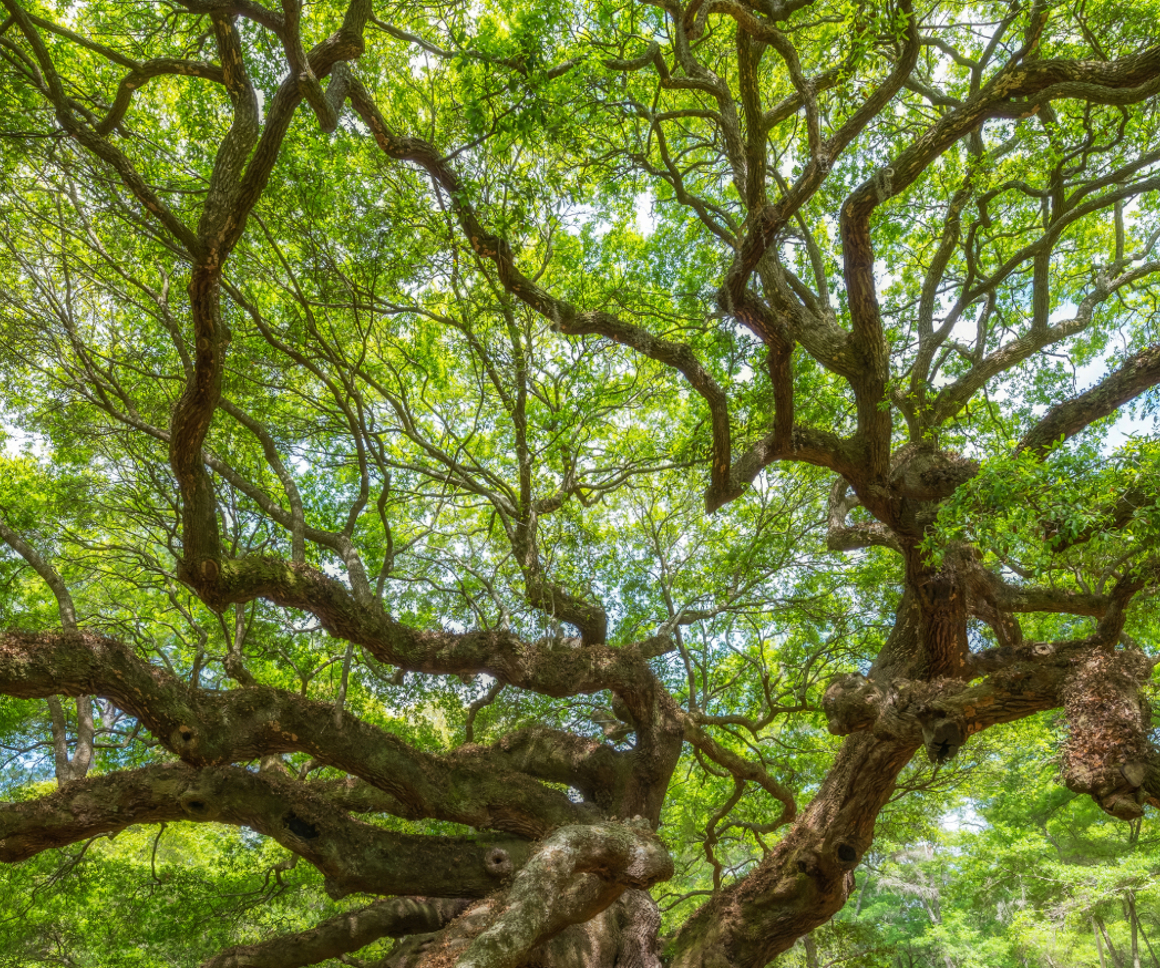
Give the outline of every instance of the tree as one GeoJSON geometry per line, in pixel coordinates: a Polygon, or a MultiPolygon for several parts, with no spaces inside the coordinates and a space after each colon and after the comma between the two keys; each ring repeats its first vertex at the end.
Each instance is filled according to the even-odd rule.
{"type": "Polygon", "coordinates": [[[253,829],[320,871],[330,897],[379,896],[310,930],[220,952],[207,965],[304,965],[351,954],[384,937],[409,937],[381,964],[761,966],[842,909],[890,797],[938,782],[910,762],[949,763],[979,732],[1059,707],[1068,725],[1057,747],[1063,783],[1129,822],[1160,797],[1148,699],[1160,449],[1145,433],[1114,440],[1160,379],[1157,313],[1160,53],[1156,3],[863,5],[827,0],[385,5],[218,0],[43,6],[4,0],[2,341],[6,435],[0,528],[5,545],[0,693],[24,701],[5,712],[22,794],[0,808],[0,857],[10,862],[141,826],[211,822],[253,829]],[[654,888],[675,876],[685,895],[660,948],[654,888]],[[36,788],[35,751],[52,747],[58,790],[36,788]]]}

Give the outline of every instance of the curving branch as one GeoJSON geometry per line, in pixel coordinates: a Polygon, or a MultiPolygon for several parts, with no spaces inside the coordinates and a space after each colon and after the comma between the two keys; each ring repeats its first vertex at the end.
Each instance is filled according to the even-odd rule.
{"type": "Polygon", "coordinates": [[[647,663],[648,658],[674,647],[671,642],[641,642],[635,647],[610,648],[604,644],[578,648],[546,641],[532,644],[503,629],[482,629],[462,633],[414,629],[395,620],[375,603],[363,607],[343,584],[310,567],[259,556],[224,561],[221,573],[204,578],[187,576],[207,604],[216,608],[261,597],[280,605],[301,608],[313,614],[329,633],[363,646],[379,660],[409,671],[441,674],[486,673],[509,684],[550,696],[567,696],[611,690],[622,696],[639,724],[656,721],[655,704],[663,690],[647,663]]]}
{"type": "Polygon", "coordinates": [[[889,75],[851,115],[838,131],[828,138],[791,187],[778,201],[765,206],[751,218],[749,227],[727,276],[720,301],[727,306],[742,305],[750,276],[764,257],[777,235],[822,185],[834,162],[875,116],[898,92],[913,69],[921,47],[912,7],[907,1],[898,5],[906,17],[907,29],[901,52],[889,75]]]}
{"type": "Polygon", "coordinates": [[[956,545],[948,549],[946,555],[947,561],[961,577],[970,596],[985,601],[991,609],[1004,613],[1025,613],[1040,612],[1078,615],[1103,618],[1116,601],[1112,595],[1040,586],[1011,584],[982,566],[972,548],[956,545]]]}
{"type": "Polygon", "coordinates": [[[1042,457],[1055,445],[1080,433],[1094,422],[1115,413],[1122,405],[1160,383],[1160,346],[1152,346],[1130,357],[1116,370],[1090,389],[1053,407],[1024,437],[1016,452],[1030,451],[1042,457]]]}
{"type": "Polygon", "coordinates": [[[584,311],[550,294],[518,269],[508,240],[488,232],[479,220],[466,188],[432,145],[419,138],[393,136],[369,92],[358,79],[352,79],[350,87],[351,103],[387,157],[419,165],[447,195],[464,234],[475,252],[495,265],[504,289],[550,321],[555,329],[568,335],[600,335],[678,370],[710,408],[714,454],[712,472],[714,481],[724,482],[729,471],[731,444],[727,397],[715,379],[687,345],[664,340],[605,311],[584,311]]]}
{"type": "MultiPolygon", "coordinates": [[[[243,233],[249,214],[257,203],[279,155],[281,144],[303,95],[296,76],[285,79],[267,108],[265,124],[259,126],[256,95],[245,71],[238,35],[228,14],[217,11],[212,18],[226,85],[235,107],[232,125],[218,149],[208,192],[199,222],[195,264],[188,288],[193,320],[194,367],[172,415],[170,427],[170,463],[182,495],[182,557],[178,574],[196,587],[199,582],[212,582],[221,571],[221,544],[218,530],[216,497],[202,458],[203,446],[220,398],[225,355],[231,336],[221,314],[220,295],[224,263],[243,233]]],[[[370,13],[370,0],[351,0],[342,27],[304,56],[314,78],[325,77],[340,62],[358,57],[363,51],[362,33],[370,13]]]]}
{"type": "Polygon", "coordinates": [[[797,806],[792,792],[768,774],[764,767],[740,756],[717,743],[699,724],[694,716],[686,715],[684,719],[684,734],[686,741],[729,772],[737,781],[753,781],[782,804],[782,810],[772,823],[774,829],[793,821],[797,814],[797,806]]]}
{"type": "Polygon", "coordinates": [[[515,968],[533,948],[570,926],[591,920],[629,889],[644,890],[672,876],[675,867],[667,851],[646,822],[638,820],[625,823],[562,828],[551,835],[515,877],[511,888],[494,910],[493,919],[455,961],[456,968],[515,968]]]}
{"type": "Polygon", "coordinates": [[[172,58],[159,58],[147,61],[135,67],[120,83],[116,97],[105,116],[94,128],[97,134],[104,137],[120,126],[131,103],[133,94],[148,81],[157,77],[171,75],[200,78],[225,85],[225,75],[220,66],[202,61],[195,61],[172,58]]]}
{"type": "Polygon", "coordinates": [[[832,487],[828,508],[827,547],[832,551],[847,551],[870,547],[885,547],[901,553],[903,549],[896,535],[880,522],[849,523],[847,519],[850,512],[861,504],[860,499],[850,491],[848,482],[840,477],[832,487]]]}
{"type": "Polygon", "coordinates": [[[437,931],[464,912],[469,902],[461,899],[450,900],[415,897],[400,897],[381,900],[363,908],[335,916],[306,931],[274,937],[259,943],[225,949],[202,964],[201,968],[301,968],[354,952],[384,937],[395,938],[437,931]]]}
{"type": "Polygon", "coordinates": [[[281,15],[265,7],[253,0],[179,0],[181,6],[193,13],[226,16],[242,16],[262,26],[281,38],[285,30],[285,22],[281,15]]]}
{"type": "Polygon", "coordinates": [[[568,784],[581,792],[587,800],[595,801],[611,813],[617,813],[616,805],[625,802],[626,788],[637,765],[638,753],[619,751],[608,743],[543,726],[529,726],[503,737],[483,755],[486,759],[501,762],[508,768],[551,782],[568,784]]]}
{"type": "Polygon", "coordinates": [[[186,252],[192,255],[199,254],[202,249],[198,235],[176,215],[159,197],[125,155],[99,134],[76,109],[75,104],[66,94],[65,86],[31,16],[14,0],[3,0],[4,5],[24,36],[43,75],[43,93],[52,104],[61,127],[91,153],[112,169],[130,192],[186,252]]]}

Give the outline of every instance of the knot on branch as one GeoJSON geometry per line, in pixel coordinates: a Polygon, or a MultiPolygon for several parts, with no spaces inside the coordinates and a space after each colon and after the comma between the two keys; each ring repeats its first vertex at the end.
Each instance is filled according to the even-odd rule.
{"type": "Polygon", "coordinates": [[[891,472],[891,486],[899,496],[919,501],[937,501],[947,498],[960,486],[977,475],[979,468],[978,462],[967,458],[957,453],[938,450],[929,446],[909,444],[899,449],[893,457],[891,472]]]}
{"type": "Polygon", "coordinates": [[[964,694],[965,686],[959,679],[940,679],[930,682],[895,680],[887,690],[859,674],[849,674],[836,679],[829,687],[822,701],[830,732],[836,735],[845,735],[858,731],[872,729],[876,735],[916,741],[920,737],[932,763],[945,763],[955,756],[974,729],[967,723],[967,713],[956,698],[964,694]]]}
{"type": "Polygon", "coordinates": [[[939,710],[934,712],[930,717],[923,720],[922,731],[924,744],[928,757],[932,763],[942,764],[952,759],[966,742],[968,731],[962,713],[939,710]]]}
{"type": "Polygon", "coordinates": [[[317,825],[300,817],[295,812],[291,811],[283,819],[283,823],[288,830],[300,839],[308,841],[316,839],[320,836],[320,831],[317,825]]]}
{"type": "Polygon", "coordinates": [[[495,847],[488,851],[484,858],[485,866],[489,874],[498,877],[505,877],[513,871],[513,864],[507,852],[501,848],[495,847]]]}
{"type": "Polygon", "coordinates": [[[882,692],[876,684],[859,674],[853,673],[840,677],[832,682],[822,699],[822,707],[828,721],[827,726],[831,734],[840,736],[867,729],[873,726],[878,717],[880,704],[883,698],[882,692]]]}
{"type": "Polygon", "coordinates": [[[177,798],[182,810],[194,821],[211,821],[217,819],[221,812],[220,808],[207,793],[205,790],[196,788],[185,791],[177,798]]]}
{"type": "Polygon", "coordinates": [[[170,745],[174,752],[183,757],[196,751],[199,744],[199,734],[196,728],[182,723],[170,734],[170,745]]]}
{"type": "Polygon", "coordinates": [[[852,836],[843,835],[842,837],[827,837],[819,846],[800,849],[793,861],[793,869],[817,881],[819,885],[841,883],[847,894],[852,886],[853,871],[863,859],[867,844],[857,844],[852,836]]]}

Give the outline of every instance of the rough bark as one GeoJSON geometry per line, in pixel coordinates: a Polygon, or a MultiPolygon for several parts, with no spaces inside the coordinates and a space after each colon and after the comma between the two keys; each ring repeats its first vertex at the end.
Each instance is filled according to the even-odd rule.
{"type": "Polygon", "coordinates": [[[164,747],[194,766],[247,761],[271,754],[302,751],[363,779],[392,796],[408,818],[434,817],[488,829],[506,830],[534,839],[557,825],[594,820],[593,812],[514,770],[504,770],[502,757],[489,762],[485,751],[472,749],[440,757],[415,750],[388,732],[346,715],[340,730],[333,729],[333,706],[267,687],[252,687],[223,693],[191,688],[163,670],[147,665],[118,641],[89,634],[42,634],[1,633],[0,638],[0,690],[9,695],[24,697],[97,694],[138,717],[164,747]]]}
{"type": "Polygon", "coordinates": [[[246,826],[274,839],[315,866],[326,876],[327,890],[338,898],[354,891],[382,895],[407,894],[414,888],[429,896],[454,898],[486,896],[502,885],[507,874],[525,863],[532,850],[522,839],[460,839],[397,834],[350,818],[304,784],[274,773],[255,773],[233,766],[197,768],[171,763],[71,782],[56,793],[31,801],[0,804],[0,859],[12,863],[49,849],[124,829],[134,824],[168,821],[215,822],[246,826]]]}

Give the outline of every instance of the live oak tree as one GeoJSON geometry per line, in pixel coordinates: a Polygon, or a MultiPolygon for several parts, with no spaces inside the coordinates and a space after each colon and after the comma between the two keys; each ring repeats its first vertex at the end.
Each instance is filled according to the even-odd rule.
{"type": "Polygon", "coordinates": [[[1060,780],[1127,822],[1160,803],[1160,756],[1149,739],[1160,447],[1116,423],[1160,384],[1160,55],[1156,2],[863,4],[834,0],[493,4],[178,0],[156,4],[2,2],[0,351],[5,434],[0,529],[4,541],[0,693],[29,703],[4,716],[17,771],[50,749],[59,789],[27,788],[0,809],[0,855],[7,863],[143,825],[212,822],[252,829],[321,872],[329,896],[376,895],[306,931],[222,950],[207,966],[310,965],[404,937],[380,965],[762,966],[843,908],[888,800],[938,780],[910,763],[949,764],[981,730],[1061,709],[1060,780]],[[663,928],[654,898],[674,876],[679,895],[663,928]]]}

